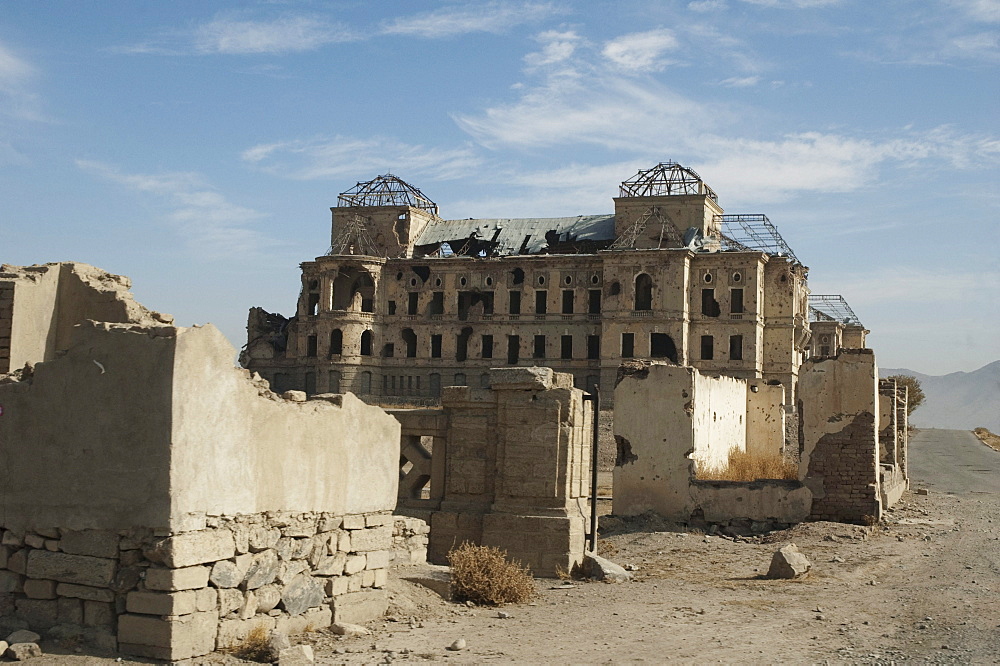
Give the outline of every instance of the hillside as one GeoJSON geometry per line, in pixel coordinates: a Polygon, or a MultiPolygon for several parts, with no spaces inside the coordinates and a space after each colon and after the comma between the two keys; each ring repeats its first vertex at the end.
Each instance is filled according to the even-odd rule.
{"type": "Polygon", "coordinates": [[[981,426],[1000,433],[1000,361],[996,361],[972,372],[958,372],[940,376],[927,375],[906,369],[880,368],[881,377],[898,374],[912,375],[918,379],[926,396],[925,402],[912,414],[911,421],[914,426],[956,429],[970,429],[981,426]]]}

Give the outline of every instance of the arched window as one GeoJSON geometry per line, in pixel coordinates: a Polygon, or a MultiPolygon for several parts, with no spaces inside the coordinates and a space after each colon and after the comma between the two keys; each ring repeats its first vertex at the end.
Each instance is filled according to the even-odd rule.
{"type": "Polygon", "coordinates": [[[361,334],[360,345],[360,354],[364,356],[369,356],[372,354],[373,334],[371,330],[366,330],[361,334]]]}
{"type": "Polygon", "coordinates": [[[635,295],[634,310],[639,311],[648,310],[652,310],[652,279],[648,274],[642,273],[635,278],[635,295]]]}
{"type": "Polygon", "coordinates": [[[343,334],[341,329],[335,329],[330,333],[329,356],[341,355],[343,351],[343,334]]]}

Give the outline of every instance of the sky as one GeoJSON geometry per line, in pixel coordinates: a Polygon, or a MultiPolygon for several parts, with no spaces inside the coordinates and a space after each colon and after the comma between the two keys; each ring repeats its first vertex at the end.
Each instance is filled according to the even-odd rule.
{"type": "Polygon", "coordinates": [[[259,2],[0,0],[0,261],[16,265],[75,260],[131,277],[135,295],[148,307],[173,314],[180,326],[212,322],[239,348],[245,341],[246,311],[253,306],[292,315],[299,288],[298,264],[323,254],[330,245],[330,206],[356,183],[390,172],[423,190],[446,219],[610,214],[619,183],[664,160],[692,167],[715,190],[726,213],[765,213],[809,270],[813,294],[842,294],[867,328],[880,365],[936,375],[978,369],[1000,355],[1000,0],[529,0],[484,2],[263,0],[259,2]]]}

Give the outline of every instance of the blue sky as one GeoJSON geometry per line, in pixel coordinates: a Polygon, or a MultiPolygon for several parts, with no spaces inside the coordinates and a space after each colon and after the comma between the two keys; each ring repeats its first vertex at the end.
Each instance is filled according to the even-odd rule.
{"type": "Polygon", "coordinates": [[[446,218],[556,216],[612,212],[618,183],[660,161],[675,160],[700,172],[728,213],[766,213],[806,266],[813,292],[843,294],[868,328],[881,365],[935,374],[973,370],[1000,357],[1000,0],[783,0],[427,2],[202,2],[7,2],[0,3],[0,260],[14,265],[77,259],[132,278],[138,299],[187,325],[212,321],[240,347],[247,308],[257,305],[290,315],[297,295],[299,263],[323,253],[329,245],[329,207],[356,182],[390,171],[424,190],[446,218]]]}

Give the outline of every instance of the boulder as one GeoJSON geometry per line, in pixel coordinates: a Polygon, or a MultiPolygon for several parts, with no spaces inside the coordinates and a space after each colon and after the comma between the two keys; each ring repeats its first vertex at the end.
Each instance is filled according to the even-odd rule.
{"type": "Polygon", "coordinates": [[[594,580],[616,583],[630,581],[632,577],[630,573],[620,566],[611,561],[601,557],[592,552],[585,552],[582,564],[582,571],[585,576],[594,580]]]}
{"type": "Polygon", "coordinates": [[[23,661],[34,657],[38,657],[42,655],[42,651],[36,643],[31,642],[25,643],[16,643],[9,646],[4,653],[4,656],[15,661],[23,661]]]}
{"type": "Polygon", "coordinates": [[[771,579],[795,579],[805,576],[811,568],[810,562],[799,550],[796,545],[792,543],[781,548],[774,553],[769,569],[765,577],[771,579]]]}

